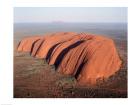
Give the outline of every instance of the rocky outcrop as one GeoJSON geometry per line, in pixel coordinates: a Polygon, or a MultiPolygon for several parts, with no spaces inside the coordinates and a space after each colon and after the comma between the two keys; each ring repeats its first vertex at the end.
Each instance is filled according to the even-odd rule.
{"type": "Polygon", "coordinates": [[[64,32],[66,33],[60,32],[62,33],[57,33],[50,35],[41,36],[25,38],[20,42],[18,47],[17,50],[23,52],[28,52],[33,56],[39,58],[45,58],[49,65],[55,65],[57,71],[64,74],[69,75],[75,76],[75,77],[79,83],[86,84],[96,84],[96,80],[100,78],[107,78],[112,75],[117,71],[120,69],[122,61],[121,61],[119,57],[116,49],[113,40],[108,38],[97,35],[83,33],[77,34],[79,33],[68,32],[64,32]]]}

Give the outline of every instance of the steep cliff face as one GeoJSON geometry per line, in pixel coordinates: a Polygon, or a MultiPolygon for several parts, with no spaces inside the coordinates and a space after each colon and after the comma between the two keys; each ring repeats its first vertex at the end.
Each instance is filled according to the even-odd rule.
{"type": "Polygon", "coordinates": [[[112,39],[111,39],[97,35],[95,35],[83,33],[80,34],[71,32],[64,32],[66,33],[60,32],[62,33],[57,33],[50,35],[43,36],[37,37],[31,37],[23,39],[19,44],[18,48],[16,49],[19,51],[25,52],[29,52],[32,56],[39,58],[45,58],[49,65],[55,65],[55,66],[57,70],[58,71],[63,74],[71,75],[75,76],[78,82],[84,84],[96,84],[96,80],[99,78],[107,78],[113,74],[120,69],[122,61],[120,59],[116,50],[115,45],[112,39]]]}

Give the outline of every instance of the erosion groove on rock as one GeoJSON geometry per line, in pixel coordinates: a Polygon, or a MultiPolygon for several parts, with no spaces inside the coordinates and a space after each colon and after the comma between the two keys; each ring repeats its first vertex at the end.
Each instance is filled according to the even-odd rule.
{"type": "Polygon", "coordinates": [[[55,65],[57,71],[63,74],[71,75],[76,77],[77,81],[82,84],[96,84],[96,80],[100,78],[107,78],[112,75],[117,71],[120,69],[122,61],[120,59],[114,44],[113,40],[99,35],[80,33],[81,34],[70,32],[61,32],[59,33],[55,33],[51,35],[39,36],[28,37],[23,39],[19,44],[17,50],[20,52],[28,52],[34,57],[46,59],[49,65],[55,65]]]}

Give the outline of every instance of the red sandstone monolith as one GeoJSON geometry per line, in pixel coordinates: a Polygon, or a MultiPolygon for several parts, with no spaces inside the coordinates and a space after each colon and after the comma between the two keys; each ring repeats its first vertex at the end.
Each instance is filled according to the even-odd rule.
{"type": "Polygon", "coordinates": [[[117,71],[120,69],[122,61],[120,59],[114,43],[113,40],[99,35],[80,33],[81,34],[70,32],[64,32],[66,33],[60,32],[62,33],[57,33],[50,35],[41,36],[33,37],[26,38],[21,41],[17,49],[19,51],[27,52],[31,53],[32,56],[39,58],[45,58],[49,65],[55,65],[57,71],[63,74],[75,76],[78,82],[82,84],[96,84],[96,80],[100,78],[107,78],[112,75],[117,71]]]}

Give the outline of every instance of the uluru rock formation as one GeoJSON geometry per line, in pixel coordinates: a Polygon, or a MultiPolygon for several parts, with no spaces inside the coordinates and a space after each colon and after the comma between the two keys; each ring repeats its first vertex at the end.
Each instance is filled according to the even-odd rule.
{"type": "Polygon", "coordinates": [[[50,35],[40,36],[36,36],[25,38],[19,43],[17,50],[21,52],[28,52],[34,57],[46,59],[49,65],[55,65],[57,71],[63,74],[71,75],[75,77],[79,83],[86,84],[96,84],[96,80],[100,78],[107,78],[112,75],[117,71],[120,69],[122,61],[120,59],[114,44],[113,40],[99,35],[80,33],[81,34],[70,32],[60,32],[62,33],[57,33],[50,35]]]}

